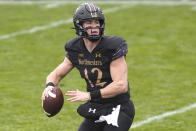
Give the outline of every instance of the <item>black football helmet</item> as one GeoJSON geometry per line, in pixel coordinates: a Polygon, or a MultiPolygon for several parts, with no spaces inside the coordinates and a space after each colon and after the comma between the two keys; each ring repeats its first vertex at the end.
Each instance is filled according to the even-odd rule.
{"type": "Polygon", "coordinates": [[[76,10],[73,17],[73,21],[75,29],[77,35],[82,37],[86,38],[91,41],[94,42],[98,40],[104,35],[105,25],[105,19],[104,15],[99,7],[98,7],[91,3],[83,3],[85,4],[81,4],[76,10]],[[84,29],[82,25],[84,21],[91,20],[95,20],[93,19],[98,20],[99,20],[100,24],[99,31],[100,32],[99,35],[88,35],[87,31],[88,27],[84,29]]]}

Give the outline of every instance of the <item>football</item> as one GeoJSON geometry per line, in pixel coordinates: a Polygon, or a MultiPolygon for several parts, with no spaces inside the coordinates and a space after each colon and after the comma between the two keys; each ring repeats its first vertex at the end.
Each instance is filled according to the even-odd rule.
{"type": "Polygon", "coordinates": [[[48,93],[48,97],[44,98],[46,99],[42,101],[42,106],[46,115],[49,117],[52,117],[56,115],[61,109],[64,103],[64,97],[62,92],[60,88],[56,87],[52,88],[52,90],[49,90],[48,93]]]}

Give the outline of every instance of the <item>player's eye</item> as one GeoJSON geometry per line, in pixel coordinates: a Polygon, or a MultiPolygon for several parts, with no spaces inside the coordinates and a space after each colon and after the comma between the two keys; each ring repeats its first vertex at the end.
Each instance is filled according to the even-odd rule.
{"type": "Polygon", "coordinates": [[[97,20],[96,19],[95,24],[99,25],[101,23],[97,20]]]}
{"type": "Polygon", "coordinates": [[[90,21],[85,23],[88,24],[88,25],[92,23],[90,21]]]}

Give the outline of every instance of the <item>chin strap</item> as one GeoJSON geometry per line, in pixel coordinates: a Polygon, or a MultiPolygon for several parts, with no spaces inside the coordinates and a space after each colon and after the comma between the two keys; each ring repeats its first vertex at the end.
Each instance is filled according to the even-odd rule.
{"type": "Polygon", "coordinates": [[[93,35],[86,37],[89,41],[94,42],[98,41],[101,37],[99,36],[101,35],[93,35]]]}

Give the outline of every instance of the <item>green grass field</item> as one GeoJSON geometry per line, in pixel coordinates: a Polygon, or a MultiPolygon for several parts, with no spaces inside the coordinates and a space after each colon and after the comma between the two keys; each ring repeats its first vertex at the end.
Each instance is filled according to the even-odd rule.
{"type": "MultiPolygon", "coordinates": [[[[163,5],[129,5],[121,9],[125,5],[113,4],[97,4],[104,10],[118,8],[105,14],[106,18],[106,35],[117,35],[122,37],[127,40],[129,52],[127,56],[128,74],[128,78],[131,85],[131,96],[136,108],[136,115],[133,123],[139,122],[166,112],[173,111],[186,107],[196,102],[196,11],[194,10],[196,4],[192,5],[167,6],[163,5]]],[[[66,101],[67,97],[65,97],[65,102],[63,108],[59,114],[52,118],[46,117],[41,106],[41,94],[45,87],[45,81],[46,77],[58,64],[62,62],[65,56],[64,46],[67,41],[76,35],[74,31],[69,28],[74,25],[71,23],[60,25],[56,27],[35,32],[30,34],[26,33],[18,35],[4,39],[0,39],[0,131],[76,131],[82,119],[76,112],[77,106],[81,103],[70,103],[66,101]]],[[[54,8],[45,8],[47,4],[0,4],[0,37],[24,30],[29,30],[35,27],[48,25],[53,22],[72,18],[73,13],[78,4],[62,4],[54,8]]],[[[184,112],[147,123],[132,129],[132,131],[195,131],[196,127],[195,123],[196,109],[193,108],[184,112]]],[[[81,79],[78,71],[75,69],[61,81],[60,86],[64,94],[67,90],[77,90],[75,89],[85,90],[85,82],[81,79]]]]}

